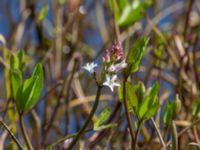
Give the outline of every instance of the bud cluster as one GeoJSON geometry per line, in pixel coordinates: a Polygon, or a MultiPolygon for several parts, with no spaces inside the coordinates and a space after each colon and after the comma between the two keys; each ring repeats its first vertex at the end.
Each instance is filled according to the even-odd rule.
{"type": "Polygon", "coordinates": [[[102,58],[103,62],[105,66],[105,71],[110,74],[115,73],[126,67],[127,65],[125,61],[124,56],[123,48],[121,42],[116,42],[118,43],[113,44],[111,50],[107,49],[106,49],[103,57],[102,58]]]}
{"type": "MultiPolygon", "coordinates": [[[[120,70],[124,69],[127,65],[126,61],[125,61],[123,49],[121,42],[116,42],[118,43],[113,44],[111,50],[107,49],[106,49],[104,54],[102,58],[103,64],[104,66],[105,80],[103,83],[103,85],[109,87],[111,90],[112,92],[114,89],[114,87],[118,87],[121,85],[115,81],[117,81],[117,74],[120,70]]],[[[90,63],[88,63],[82,68],[86,70],[91,73],[89,74],[94,74],[95,72],[95,68],[99,66],[96,63],[92,62],[90,63]]]]}

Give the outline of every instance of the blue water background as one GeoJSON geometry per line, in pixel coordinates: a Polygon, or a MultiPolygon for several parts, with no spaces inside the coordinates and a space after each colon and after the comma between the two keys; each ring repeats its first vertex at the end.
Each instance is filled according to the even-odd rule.
{"type": "MultiPolygon", "coordinates": [[[[19,2],[20,0],[0,0],[0,33],[4,35],[5,38],[8,38],[9,35],[12,27],[11,26],[8,20],[9,20],[5,14],[7,13],[7,9],[11,10],[11,16],[13,17],[14,21],[14,22],[18,22],[20,13],[19,12],[19,2]],[[10,5],[8,5],[8,1],[9,1],[10,5]]],[[[93,27],[92,29],[85,29],[83,32],[84,41],[82,41],[90,47],[90,48],[94,49],[95,53],[98,53],[103,43],[103,41],[99,32],[96,17],[96,11],[94,6],[93,8],[86,16],[84,22],[90,21],[92,23],[93,27]]],[[[49,8],[48,13],[46,19],[50,23],[52,24],[52,4],[51,0],[41,0],[38,4],[36,8],[39,11],[44,4],[44,3],[48,3],[49,4],[49,8]]],[[[76,119],[73,115],[73,110],[69,111],[72,112],[70,123],[71,123],[70,128],[70,133],[78,132],[77,131],[77,123],[76,119]]],[[[162,31],[162,26],[163,26],[167,23],[174,21],[172,17],[168,16],[164,18],[159,22],[158,26],[162,31]]],[[[185,0],[171,0],[165,1],[163,0],[161,8],[164,9],[170,6],[172,3],[184,1],[185,0]]],[[[32,43],[36,46],[39,44],[38,41],[36,34],[35,29],[31,31],[32,43]]],[[[43,112],[44,102],[43,100],[38,107],[40,116],[43,116],[44,110],[43,112]]],[[[170,84],[166,82],[163,82],[162,85],[166,90],[168,90],[172,88],[170,84]]],[[[93,0],[86,0],[84,4],[86,8],[86,9],[91,5],[92,1],[93,0]]],[[[31,26],[31,22],[29,21],[27,22],[26,23],[25,32],[29,30],[31,26]]],[[[3,75],[3,68],[4,67],[0,66],[0,78],[2,81],[3,75]]],[[[149,12],[150,16],[154,16],[154,12],[150,9],[149,12]]],[[[169,98],[173,99],[174,93],[173,92],[169,98]]],[[[26,119],[26,123],[30,122],[29,121],[27,117],[26,119]]],[[[64,124],[61,123],[64,132],[64,124]]],[[[23,46],[23,41],[21,44],[22,48],[23,46]]],[[[144,75],[140,74],[138,74],[142,77],[144,75]]],[[[26,39],[25,38],[21,39],[26,41],[26,39]]],[[[147,86],[149,86],[153,83],[151,83],[147,86]]],[[[82,122],[85,120],[83,119],[84,120],[80,122],[82,122]]]]}

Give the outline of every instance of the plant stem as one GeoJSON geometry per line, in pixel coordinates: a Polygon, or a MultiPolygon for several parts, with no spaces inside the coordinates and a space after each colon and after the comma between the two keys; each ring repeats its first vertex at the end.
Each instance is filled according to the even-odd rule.
{"type": "Polygon", "coordinates": [[[32,146],[29,138],[26,131],[23,120],[23,114],[19,114],[19,119],[21,131],[22,131],[23,137],[27,146],[28,150],[33,150],[33,147],[32,146]]]}
{"type": "Polygon", "coordinates": [[[65,132],[67,135],[68,131],[68,127],[70,118],[69,111],[69,99],[71,87],[72,83],[76,70],[78,66],[78,61],[76,58],[74,61],[74,64],[71,75],[69,77],[66,85],[64,85],[62,96],[63,97],[65,98],[65,106],[66,110],[65,117],[65,122],[66,130],[65,132]]]}
{"type": "Polygon", "coordinates": [[[50,120],[46,125],[46,119],[43,124],[44,124],[43,134],[44,136],[43,135],[42,145],[45,145],[46,143],[46,139],[48,135],[49,131],[51,128],[54,122],[56,116],[58,112],[59,108],[61,104],[62,99],[65,99],[66,97],[65,103],[66,101],[66,106],[65,104],[66,110],[66,133],[67,131],[67,125],[69,120],[68,109],[68,102],[70,89],[72,81],[73,78],[78,64],[77,60],[74,60],[74,64],[73,69],[69,76],[66,76],[64,80],[63,87],[62,91],[59,93],[59,97],[56,105],[54,110],[53,110],[52,114],[50,118],[50,120]]]}
{"type": "MultiPolygon", "coordinates": [[[[155,128],[159,138],[163,148],[164,147],[165,147],[165,143],[160,132],[160,131],[157,126],[153,118],[151,118],[151,120],[155,128]]],[[[165,149],[165,150],[166,150],[167,149],[165,149]]]]}
{"type": "Polygon", "coordinates": [[[174,150],[178,150],[179,149],[178,146],[178,138],[176,125],[174,120],[172,120],[172,141],[173,145],[172,143],[172,149],[174,150]]]}
{"type": "MultiPolygon", "coordinates": [[[[114,31],[118,42],[119,40],[120,42],[120,32],[117,24],[116,21],[117,20],[116,17],[115,13],[113,14],[114,16],[114,22],[113,20],[114,26],[114,31]]],[[[116,4],[115,6],[116,1],[114,0],[112,0],[112,4],[114,7],[113,6],[114,9],[114,13],[116,10],[116,4]]]]}
{"type": "Polygon", "coordinates": [[[139,120],[138,125],[136,132],[134,141],[133,146],[133,150],[136,150],[137,146],[137,142],[138,136],[140,132],[140,130],[142,126],[143,122],[141,120],[140,122],[139,120]]]}
{"type": "Polygon", "coordinates": [[[127,120],[130,133],[132,142],[131,146],[132,145],[133,148],[134,138],[134,133],[132,127],[131,121],[131,117],[129,112],[128,109],[128,105],[126,97],[126,85],[127,77],[125,77],[123,85],[123,97],[125,109],[126,116],[127,120]]]}
{"type": "Polygon", "coordinates": [[[76,143],[85,131],[91,120],[97,108],[99,102],[99,98],[101,93],[102,86],[100,86],[98,85],[97,93],[96,95],[95,102],[91,111],[86,121],[83,126],[80,130],[76,136],[72,141],[67,149],[67,150],[71,150],[76,143]]]}
{"type": "MultiPolygon", "coordinates": [[[[76,137],[78,133],[73,133],[75,134],[72,134],[65,136],[60,139],[59,139],[53,143],[48,146],[47,148],[50,147],[48,148],[52,147],[52,148],[58,145],[59,144],[63,143],[64,141],[71,138],[76,137]]],[[[87,129],[89,130],[85,130],[84,133],[86,133],[91,131],[94,129],[87,129]]]]}
{"type": "Polygon", "coordinates": [[[0,125],[1,123],[10,135],[13,140],[17,145],[20,150],[23,150],[23,147],[20,143],[15,136],[11,131],[7,125],[3,122],[4,121],[0,119],[0,125]]]}

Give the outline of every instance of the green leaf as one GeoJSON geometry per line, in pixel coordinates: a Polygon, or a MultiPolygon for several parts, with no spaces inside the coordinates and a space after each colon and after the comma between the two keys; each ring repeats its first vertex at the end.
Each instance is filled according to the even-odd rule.
{"type": "Polygon", "coordinates": [[[12,69],[11,72],[11,80],[12,86],[13,96],[15,100],[16,98],[17,91],[22,84],[23,81],[22,76],[22,72],[21,71],[16,69],[12,69]]]}
{"type": "Polygon", "coordinates": [[[53,150],[53,146],[49,146],[45,149],[48,150],[53,150]]]}
{"type": "Polygon", "coordinates": [[[14,69],[18,69],[19,67],[19,61],[18,57],[14,54],[12,54],[10,60],[10,64],[11,70],[14,69]]]}
{"type": "Polygon", "coordinates": [[[130,4],[128,0],[117,0],[119,7],[121,13],[127,5],[131,5],[130,4]]]}
{"type": "Polygon", "coordinates": [[[43,84],[43,71],[42,66],[41,64],[37,64],[31,77],[32,78],[27,79],[19,88],[17,92],[16,98],[16,102],[18,110],[23,113],[26,112],[32,108],[37,102],[41,92],[43,84]]]}
{"type": "Polygon", "coordinates": [[[66,0],[58,0],[58,1],[60,5],[64,5],[66,2],[66,0]]]}
{"type": "MultiPolygon", "coordinates": [[[[137,96],[135,92],[135,86],[131,85],[132,84],[127,82],[126,85],[126,98],[128,102],[128,107],[129,111],[133,111],[133,112],[137,110],[138,106],[138,100],[137,96]]],[[[120,86],[118,89],[118,96],[121,103],[124,103],[123,98],[123,86],[120,86]]]]}
{"type": "Polygon", "coordinates": [[[15,53],[17,54],[12,54],[10,60],[10,66],[11,70],[14,69],[20,69],[18,70],[23,71],[24,67],[25,67],[24,54],[23,50],[19,50],[15,53]]]}
{"type": "Polygon", "coordinates": [[[156,113],[159,106],[158,98],[157,93],[158,95],[158,90],[159,88],[158,83],[156,83],[153,85],[154,86],[149,89],[147,94],[139,107],[139,112],[138,110],[139,117],[140,119],[145,120],[149,119],[156,113]]]}
{"type": "Polygon", "coordinates": [[[48,10],[48,5],[47,4],[43,6],[39,14],[38,19],[41,23],[45,18],[47,14],[48,10]]]}
{"type": "Polygon", "coordinates": [[[116,20],[118,20],[118,19],[120,16],[120,10],[118,2],[115,0],[109,0],[109,6],[111,10],[112,10],[116,20]]]}
{"type": "Polygon", "coordinates": [[[177,94],[176,97],[174,101],[172,102],[168,101],[165,108],[164,112],[163,121],[165,125],[166,126],[171,125],[171,121],[177,116],[181,109],[181,101],[178,96],[177,94]]]}
{"type": "Polygon", "coordinates": [[[118,89],[118,97],[120,102],[123,103],[123,86],[120,86],[118,89]]]}
{"type": "Polygon", "coordinates": [[[137,40],[132,48],[129,52],[127,58],[127,60],[128,66],[126,70],[126,74],[128,75],[132,72],[134,72],[138,71],[139,67],[141,61],[147,46],[148,42],[148,38],[144,37],[140,38],[142,39],[137,40]]]}
{"type": "Polygon", "coordinates": [[[134,86],[130,85],[132,84],[127,82],[126,85],[126,97],[128,102],[128,106],[130,111],[137,111],[138,105],[138,99],[136,95],[134,90],[134,86]]]}
{"type": "Polygon", "coordinates": [[[144,84],[141,82],[140,82],[134,86],[134,90],[136,95],[138,99],[138,101],[140,101],[144,98],[144,94],[146,90],[144,84]]]}
{"type": "Polygon", "coordinates": [[[33,88],[35,81],[37,78],[35,77],[36,78],[32,78],[25,80],[25,82],[18,88],[16,96],[16,100],[15,100],[18,111],[23,113],[24,111],[25,113],[25,106],[28,100],[29,102],[30,98],[30,97],[32,93],[30,92],[33,91],[33,88]]]}
{"type": "Polygon", "coordinates": [[[131,5],[127,5],[125,9],[121,15],[118,20],[118,22],[117,22],[120,27],[122,26],[126,26],[131,25],[137,21],[138,21],[143,18],[143,12],[142,14],[143,9],[141,9],[141,7],[136,8],[138,9],[133,9],[131,5]]]}
{"type": "Polygon", "coordinates": [[[144,119],[147,120],[151,118],[155,115],[159,108],[159,104],[158,99],[156,99],[154,104],[152,104],[152,105],[146,113],[145,112],[144,119]]]}
{"type": "Polygon", "coordinates": [[[24,51],[22,50],[18,50],[16,54],[19,60],[19,61],[23,61],[24,57],[24,51]]]}
{"type": "MultiPolygon", "coordinates": [[[[127,0],[109,0],[109,5],[112,11],[114,10],[114,4],[117,9],[119,14],[121,14],[125,8],[126,6],[130,5],[129,1],[127,0]]],[[[114,11],[113,13],[115,13],[114,11]]]]}
{"type": "Polygon", "coordinates": [[[166,105],[164,112],[163,121],[166,126],[168,126],[172,120],[174,115],[174,108],[175,106],[173,102],[168,102],[166,105]]]}
{"type": "Polygon", "coordinates": [[[132,4],[133,5],[127,4],[126,6],[123,10],[123,11],[120,16],[117,23],[118,23],[119,26],[127,26],[131,25],[136,22],[140,20],[144,17],[143,13],[144,13],[146,8],[147,8],[152,4],[148,2],[142,2],[139,0],[134,0],[132,4]]]}
{"type": "Polygon", "coordinates": [[[94,124],[94,128],[96,128],[100,126],[107,120],[111,113],[110,109],[109,108],[105,108],[98,117],[95,123],[94,124]]]}
{"type": "Polygon", "coordinates": [[[192,116],[195,118],[198,114],[200,111],[200,98],[198,97],[194,102],[192,106],[192,116]]]}
{"type": "Polygon", "coordinates": [[[176,94],[176,97],[174,103],[174,108],[175,106],[174,110],[175,108],[175,114],[178,115],[178,114],[181,110],[182,103],[180,99],[178,94],[176,94]]]}
{"type": "Polygon", "coordinates": [[[94,127],[94,130],[97,131],[104,130],[102,129],[114,128],[118,125],[114,123],[110,123],[110,124],[103,125],[96,127],[94,127]]]}
{"type": "Polygon", "coordinates": [[[111,113],[110,109],[109,108],[105,108],[102,113],[98,116],[97,120],[94,124],[93,130],[94,129],[96,131],[98,131],[104,129],[116,127],[116,124],[112,124],[114,123],[104,125],[105,121],[107,120],[111,113]]]}
{"type": "Polygon", "coordinates": [[[25,64],[26,64],[24,60],[24,57],[25,55],[23,50],[18,50],[16,54],[17,58],[18,58],[19,64],[18,69],[22,71],[23,71],[24,67],[25,69],[25,64]]]}

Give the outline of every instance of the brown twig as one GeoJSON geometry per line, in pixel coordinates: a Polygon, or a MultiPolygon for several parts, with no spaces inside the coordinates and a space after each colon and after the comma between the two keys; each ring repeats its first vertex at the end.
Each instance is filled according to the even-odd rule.
{"type": "Polygon", "coordinates": [[[184,31],[183,36],[184,34],[184,39],[186,39],[188,28],[189,23],[190,13],[192,9],[193,3],[194,5],[195,0],[190,0],[189,3],[189,4],[186,14],[185,22],[184,27],[184,31]]]}
{"type": "Polygon", "coordinates": [[[46,139],[48,132],[51,128],[52,125],[54,121],[59,108],[62,100],[63,98],[67,97],[68,94],[66,94],[70,92],[68,90],[70,89],[71,85],[72,79],[74,75],[76,67],[77,63],[76,65],[77,62],[75,61],[72,71],[70,76],[66,76],[65,80],[64,81],[63,88],[58,98],[57,104],[56,105],[52,114],[48,124],[45,127],[43,133],[45,134],[43,134],[44,136],[42,144],[45,145],[46,141],[46,139]]]}
{"type": "Polygon", "coordinates": [[[198,35],[197,34],[194,42],[193,52],[192,50],[193,54],[192,52],[193,62],[193,68],[196,82],[199,89],[200,89],[200,80],[198,72],[197,57],[196,59],[197,54],[198,44],[199,39],[200,39],[198,35]]]}
{"type": "Polygon", "coordinates": [[[78,66],[78,62],[79,64],[78,60],[75,59],[74,62],[74,64],[71,75],[70,76],[68,81],[68,85],[67,83],[65,88],[64,86],[63,93],[63,97],[66,98],[65,101],[65,107],[66,111],[65,116],[65,121],[66,129],[65,134],[69,133],[68,132],[69,118],[70,117],[69,114],[69,101],[70,89],[74,76],[75,73],[78,66]]]}
{"type": "Polygon", "coordinates": [[[0,120],[0,124],[2,124],[9,134],[13,140],[17,145],[20,150],[23,150],[23,146],[21,144],[17,139],[10,129],[9,128],[4,122],[1,118],[0,120]]]}
{"type": "Polygon", "coordinates": [[[100,98],[102,86],[98,85],[97,93],[96,96],[94,104],[92,109],[88,117],[83,126],[76,136],[72,141],[68,147],[67,150],[71,150],[75,145],[78,141],[79,139],[85,131],[87,128],[96,110],[98,106],[99,100],[99,96],[100,98]]]}
{"type": "MultiPolygon", "coordinates": [[[[187,127],[183,129],[178,133],[177,137],[179,137],[184,133],[195,125],[199,123],[200,123],[200,118],[198,119],[192,123],[192,124],[187,127]]],[[[164,147],[160,150],[165,150],[172,142],[172,140],[171,140],[167,142],[165,146],[166,147],[164,147]]]]}
{"type": "MultiPolygon", "coordinates": [[[[156,123],[152,117],[151,120],[156,130],[158,136],[160,140],[160,144],[161,143],[163,147],[165,147],[165,143],[162,137],[161,133],[156,124],[156,123]]],[[[165,150],[166,150],[166,149],[165,148],[165,150]]]]}

